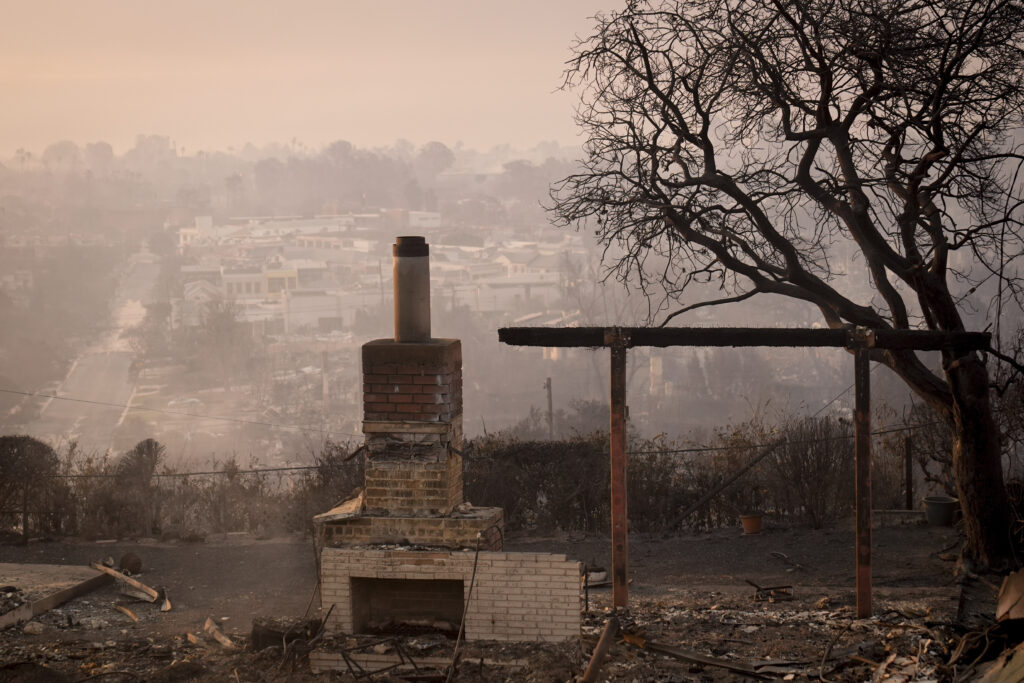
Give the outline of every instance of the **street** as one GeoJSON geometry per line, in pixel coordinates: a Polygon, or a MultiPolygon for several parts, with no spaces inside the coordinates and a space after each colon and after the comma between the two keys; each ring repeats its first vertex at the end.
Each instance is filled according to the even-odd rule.
{"type": "Polygon", "coordinates": [[[57,446],[76,440],[81,451],[103,453],[110,447],[114,430],[119,423],[133,391],[133,384],[130,374],[132,351],[120,336],[123,330],[141,322],[159,272],[159,260],[151,253],[144,251],[131,257],[120,282],[113,306],[112,328],[105,336],[76,359],[57,392],[57,398],[48,400],[37,419],[24,426],[25,432],[57,446]]]}

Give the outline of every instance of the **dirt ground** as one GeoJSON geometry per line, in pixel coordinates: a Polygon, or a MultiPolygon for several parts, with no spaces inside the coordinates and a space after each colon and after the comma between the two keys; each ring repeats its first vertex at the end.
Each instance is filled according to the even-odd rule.
{"type": "MultiPolygon", "coordinates": [[[[912,525],[874,530],[874,618],[854,619],[854,540],[851,522],[822,530],[768,528],[756,536],[729,529],[698,535],[630,537],[630,609],[618,616],[627,637],[612,648],[599,680],[660,681],[795,680],[870,681],[884,663],[887,680],[950,680],[957,671],[946,667],[959,633],[954,627],[962,588],[953,579],[958,537],[955,529],[912,525]],[[762,587],[792,585],[792,599],[757,601],[750,581],[762,587]],[[693,662],[691,653],[715,659],[693,662]]],[[[312,673],[307,663],[283,659],[279,649],[227,651],[202,632],[209,617],[243,648],[256,616],[299,616],[305,613],[316,583],[314,553],[310,540],[296,537],[260,540],[244,535],[226,535],[195,543],[163,543],[147,539],[110,543],[66,540],[0,547],[0,563],[82,564],[131,551],[143,558],[142,582],[164,588],[174,608],[167,612],[142,601],[127,605],[139,617],[137,624],[115,608],[124,599],[111,584],[36,618],[41,626],[10,628],[0,633],[0,680],[236,680],[240,681],[355,680],[349,673],[312,673]]],[[[554,646],[464,643],[455,681],[567,681],[582,673],[610,613],[610,588],[589,589],[581,641],[554,646]]],[[[507,550],[560,552],[593,566],[610,562],[608,539],[567,535],[554,538],[509,538],[507,550]]],[[[378,643],[373,651],[383,655],[400,648],[423,668],[438,668],[452,656],[453,643],[440,636],[420,636],[378,643]]],[[[368,643],[365,637],[324,641],[323,648],[334,651],[368,643]]],[[[993,591],[982,582],[982,596],[993,591]]]]}

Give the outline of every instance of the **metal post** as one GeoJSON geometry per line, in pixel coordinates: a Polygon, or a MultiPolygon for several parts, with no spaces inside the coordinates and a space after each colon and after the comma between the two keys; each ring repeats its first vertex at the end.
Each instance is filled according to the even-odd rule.
{"type": "Polygon", "coordinates": [[[610,347],[610,474],[613,594],[612,599],[613,607],[626,607],[628,603],[628,525],[626,479],[626,456],[625,452],[626,432],[626,365],[627,341],[619,330],[610,332],[610,347]]]}
{"type": "Polygon", "coordinates": [[[872,504],[871,481],[870,388],[869,348],[864,344],[858,344],[855,349],[855,447],[856,473],[855,488],[856,510],[856,613],[858,618],[868,618],[872,615],[871,598],[871,508],[872,504]]]}
{"type": "Polygon", "coordinates": [[[913,480],[913,459],[912,438],[909,436],[905,436],[903,441],[905,461],[905,487],[906,495],[905,506],[908,511],[914,509],[913,480]]]}
{"type": "Polygon", "coordinates": [[[322,350],[321,355],[322,381],[322,408],[323,424],[327,423],[329,416],[329,392],[327,358],[327,350],[322,350]]]}

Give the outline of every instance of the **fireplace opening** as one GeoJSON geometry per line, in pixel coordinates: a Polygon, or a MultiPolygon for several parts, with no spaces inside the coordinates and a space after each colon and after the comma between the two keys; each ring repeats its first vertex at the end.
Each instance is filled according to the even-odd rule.
{"type": "Polygon", "coordinates": [[[399,634],[406,635],[431,632],[443,632],[453,638],[459,630],[464,608],[463,596],[464,588],[463,580],[387,579],[350,577],[354,633],[389,634],[399,634]]]}

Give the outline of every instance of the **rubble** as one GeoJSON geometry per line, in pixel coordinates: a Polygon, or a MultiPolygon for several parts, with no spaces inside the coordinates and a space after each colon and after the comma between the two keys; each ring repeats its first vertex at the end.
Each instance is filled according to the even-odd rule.
{"type": "Polygon", "coordinates": [[[13,584],[20,583],[24,586],[32,586],[31,590],[22,591],[17,585],[6,585],[3,590],[5,611],[0,612],[0,629],[37,617],[79,596],[87,594],[105,584],[109,579],[101,574],[97,575],[87,568],[70,566],[31,564],[18,565],[0,564],[0,577],[13,584]]]}
{"type": "MultiPolygon", "coordinates": [[[[151,602],[161,601],[161,611],[166,612],[173,608],[165,590],[157,590],[129,576],[102,564],[92,562],[91,567],[112,577],[118,582],[120,590],[124,594],[144,601],[151,602]]],[[[142,566],[140,560],[137,566],[142,566]]]]}
{"type": "MultiPolygon", "coordinates": [[[[745,675],[716,664],[756,667],[759,676],[775,680],[817,681],[822,673],[828,682],[869,681],[878,674],[880,682],[945,681],[966,673],[988,640],[994,644],[970,674],[977,677],[1004,669],[1013,673],[1017,656],[1009,630],[1017,620],[1004,620],[996,631],[983,632],[996,613],[995,590],[979,581],[971,583],[991,599],[985,604],[970,604],[968,612],[984,617],[961,624],[956,609],[961,586],[949,586],[949,566],[931,557],[947,536],[947,531],[904,528],[880,540],[898,561],[878,583],[875,615],[869,619],[854,619],[852,586],[844,578],[847,544],[828,544],[828,532],[767,532],[760,555],[751,557],[751,538],[732,534],[691,539],[631,538],[638,561],[629,611],[612,611],[610,591],[594,590],[581,620],[581,636],[563,643],[463,642],[452,681],[569,681],[583,674],[609,618],[617,617],[623,630],[607,650],[597,681],[734,681],[745,675]],[[793,575],[768,553],[778,547],[803,563],[804,556],[792,550],[799,541],[821,549],[812,567],[793,575]],[[743,576],[762,586],[794,583],[793,600],[758,602],[743,576]],[[703,664],[656,650],[659,646],[708,659],[703,664]],[[644,649],[628,643],[623,634],[643,639],[644,649]],[[761,574],[756,570],[759,562],[771,568],[761,574]]],[[[42,635],[25,635],[23,626],[0,631],[0,662],[29,662],[75,681],[110,672],[103,680],[230,680],[251,681],[318,681],[304,649],[319,636],[309,621],[261,617],[282,636],[295,623],[303,634],[284,649],[279,644],[258,649],[256,635],[236,628],[246,614],[302,614],[309,597],[302,579],[288,584],[297,590],[285,609],[267,599],[279,586],[240,585],[238,572],[225,572],[221,581],[200,594],[197,566],[207,567],[242,556],[226,545],[222,556],[214,546],[182,554],[174,547],[159,559],[160,577],[183,595],[173,612],[161,614],[158,601],[124,605],[140,618],[137,623],[117,608],[119,593],[112,580],[100,591],[71,600],[31,620],[45,627],[42,635]],[[236,647],[224,648],[200,628],[207,616],[236,647]],[[229,604],[241,608],[240,613],[221,611],[229,604]],[[182,559],[171,574],[171,560],[182,559]]],[[[398,662],[398,666],[375,680],[397,680],[416,673],[411,663],[401,664],[396,647],[424,673],[444,671],[452,662],[455,642],[441,633],[423,632],[393,636],[322,636],[311,655],[334,652],[344,680],[352,680],[340,651],[360,648],[348,654],[368,672],[398,662]]],[[[271,565],[306,549],[284,545],[259,550],[271,565]]],[[[569,547],[562,538],[519,543],[517,549],[550,551],[569,547]]],[[[601,547],[585,543],[576,555],[602,557],[601,547]]],[[[49,547],[57,559],[69,554],[54,543],[49,547]]],[[[389,546],[404,559],[413,552],[389,546]]]]}
{"type": "Polygon", "coordinates": [[[207,618],[202,629],[224,647],[228,649],[233,649],[237,647],[235,643],[221,631],[221,629],[215,624],[211,618],[207,618]]]}
{"type": "Polygon", "coordinates": [[[23,632],[27,635],[41,635],[47,631],[46,626],[40,622],[36,621],[28,621],[23,628],[23,632]]]}

